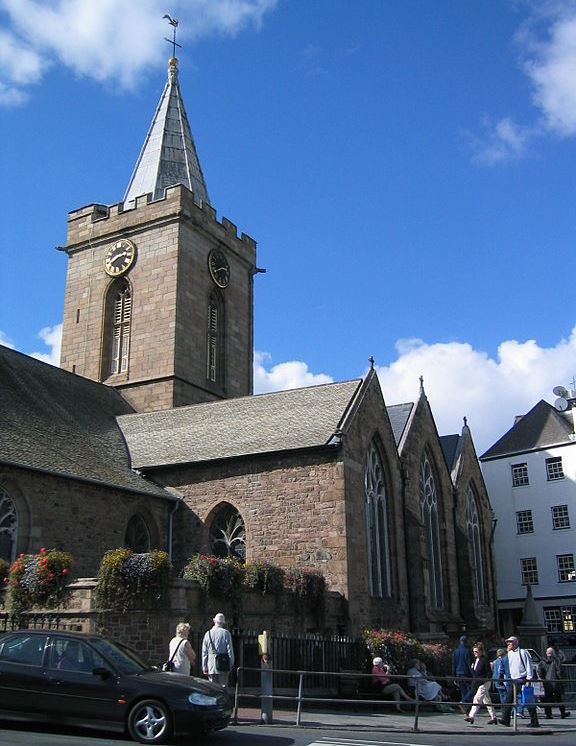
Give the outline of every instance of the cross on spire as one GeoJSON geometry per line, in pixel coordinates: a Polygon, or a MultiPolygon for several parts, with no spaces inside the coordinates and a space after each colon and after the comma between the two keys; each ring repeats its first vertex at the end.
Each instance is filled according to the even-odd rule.
{"type": "Polygon", "coordinates": [[[176,58],[176,47],[182,48],[181,45],[176,42],[176,33],[178,25],[178,20],[173,18],[170,15],[166,14],[163,17],[163,19],[167,19],[170,24],[173,28],[173,36],[172,40],[165,37],[165,40],[172,45],[173,50],[172,54],[172,58],[176,58]]]}

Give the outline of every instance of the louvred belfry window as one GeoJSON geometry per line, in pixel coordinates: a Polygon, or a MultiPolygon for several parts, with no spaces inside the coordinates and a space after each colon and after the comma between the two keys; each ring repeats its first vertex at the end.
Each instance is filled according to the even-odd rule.
{"type": "Polygon", "coordinates": [[[130,328],[132,301],[129,285],[124,281],[122,286],[118,289],[114,302],[113,332],[112,347],[111,374],[125,372],[128,368],[130,328]]]}
{"type": "Polygon", "coordinates": [[[224,361],[224,302],[222,298],[213,293],[208,299],[207,312],[207,336],[206,359],[206,375],[207,381],[222,388],[225,386],[224,361]]]}

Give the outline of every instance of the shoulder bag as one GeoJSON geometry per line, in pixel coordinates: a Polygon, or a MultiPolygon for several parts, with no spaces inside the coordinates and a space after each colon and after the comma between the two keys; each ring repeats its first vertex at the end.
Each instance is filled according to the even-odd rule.
{"type": "Polygon", "coordinates": [[[178,644],[175,649],[173,653],[170,657],[162,666],[162,671],[169,672],[174,672],[174,664],[173,660],[179,648],[184,641],[182,638],[178,644]]]}
{"type": "Polygon", "coordinates": [[[230,671],[230,659],[228,653],[218,653],[215,647],[211,637],[210,632],[208,632],[210,643],[214,652],[215,656],[215,665],[217,673],[226,673],[230,671]]]}

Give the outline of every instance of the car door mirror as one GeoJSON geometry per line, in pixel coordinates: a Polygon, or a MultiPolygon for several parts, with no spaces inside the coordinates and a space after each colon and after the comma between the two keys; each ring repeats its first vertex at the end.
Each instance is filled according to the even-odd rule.
{"type": "Polygon", "coordinates": [[[112,674],[112,672],[108,669],[104,667],[95,667],[92,672],[94,676],[99,676],[103,679],[105,679],[109,678],[112,674]]]}

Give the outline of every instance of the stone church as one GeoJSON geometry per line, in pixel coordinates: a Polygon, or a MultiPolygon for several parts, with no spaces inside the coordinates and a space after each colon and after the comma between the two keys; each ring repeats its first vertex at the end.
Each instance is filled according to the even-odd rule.
{"type": "Polygon", "coordinates": [[[264,560],[286,567],[310,567],[322,572],[331,591],[340,595],[343,611],[338,630],[354,634],[368,625],[399,627],[421,635],[455,634],[464,629],[487,632],[495,629],[495,586],[492,511],[466,421],[460,434],[439,437],[422,381],[416,402],[387,405],[372,363],[366,378],[262,395],[252,394],[253,322],[253,282],[258,271],[255,242],[226,218],[219,220],[210,201],[180,91],[177,59],[170,59],[167,82],[122,203],[111,205],[94,204],[69,212],[66,251],[68,258],[61,364],[58,369],[0,346],[0,556],[11,561],[17,554],[57,545],[74,554],[77,576],[94,576],[104,551],[126,545],[139,552],[165,548],[179,569],[194,552],[220,552],[216,539],[225,530],[233,535],[228,549],[245,561],[264,560]]]}

